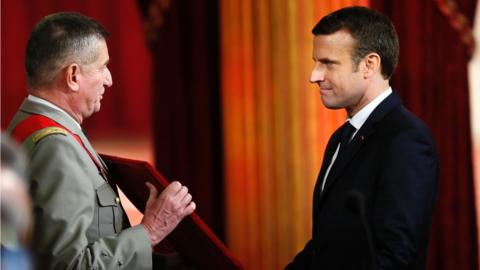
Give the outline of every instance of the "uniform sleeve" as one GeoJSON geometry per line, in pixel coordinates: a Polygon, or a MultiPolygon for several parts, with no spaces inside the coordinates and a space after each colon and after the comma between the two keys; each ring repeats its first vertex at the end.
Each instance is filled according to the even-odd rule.
{"type": "Polygon", "coordinates": [[[413,267],[418,257],[427,248],[420,243],[426,243],[430,224],[437,187],[438,163],[434,146],[428,135],[418,130],[406,131],[396,135],[385,148],[385,157],[382,161],[382,169],[379,176],[377,196],[374,211],[374,221],[372,225],[375,237],[376,251],[376,258],[378,269],[405,269],[413,267]]]}
{"type": "Polygon", "coordinates": [[[117,234],[102,238],[90,244],[87,239],[87,231],[94,219],[96,199],[96,195],[92,180],[92,175],[88,173],[92,166],[85,158],[82,147],[70,136],[58,135],[50,135],[40,141],[33,150],[31,156],[31,191],[34,207],[35,223],[33,241],[33,252],[36,258],[38,269],[152,269],[151,245],[145,230],[141,225],[126,229],[117,234]]]}

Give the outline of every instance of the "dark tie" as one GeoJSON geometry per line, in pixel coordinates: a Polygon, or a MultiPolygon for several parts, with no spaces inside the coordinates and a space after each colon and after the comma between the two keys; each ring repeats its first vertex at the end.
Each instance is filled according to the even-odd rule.
{"type": "Polygon", "coordinates": [[[343,125],[342,129],[340,141],[340,147],[338,155],[340,155],[346,148],[349,142],[351,141],[352,135],[356,130],[356,128],[351,125],[349,121],[348,121],[343,125]]]}

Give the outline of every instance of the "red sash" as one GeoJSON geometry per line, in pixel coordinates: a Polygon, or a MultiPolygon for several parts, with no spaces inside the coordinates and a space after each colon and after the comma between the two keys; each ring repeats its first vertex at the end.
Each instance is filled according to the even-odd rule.
{"type": "Polygon", "coordinates": [[[93,155],[86,147],[79,136],[60,124],[49,118],[45,116],[37,114],[32,114],[26,118],[19,123],[12,131],[11,135],[21,143],[31,135],[36,132],[42,129],[50,127],[57,127],[62,129],[66,131],[76,139],[77,141],[84,149],[90,157],[100,172],[109,183],[108,176],[107,172],[102,164],[93,155]]]}

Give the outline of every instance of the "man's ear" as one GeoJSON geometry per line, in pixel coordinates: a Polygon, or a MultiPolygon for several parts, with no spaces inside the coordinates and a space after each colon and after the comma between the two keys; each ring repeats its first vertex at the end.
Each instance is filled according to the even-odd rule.
{"type": "Polygon", "coordinates": [[[80,73],[80,67],[78,64],[74,63],[69,65],[65,68],[64,73],[66,83],[70,89],[74,91],[78,91],[79,90],[79,86],[78,81],[80,73]]]}
{"type": "Polygon", "coordinates": [[[376,53],[368,53],[364,58],[364,64],[363,75],[365,79],[371,77],[378,72],[379,73],[381,73],[381,60],[380,56],[376,53]]]}

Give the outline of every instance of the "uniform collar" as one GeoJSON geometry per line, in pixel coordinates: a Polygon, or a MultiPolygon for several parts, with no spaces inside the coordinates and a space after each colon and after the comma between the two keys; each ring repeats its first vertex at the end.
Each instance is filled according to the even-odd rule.
{"type": "Polygon", "coordinates": [[[70,122],[73,122],[80,130],[81,128],[81,127],[79,123],[70,115],[65,111],[59,107],[47,100],[29,94],[27,98],[27,100],[28,100],[34,103],[41,104],[53,109],[61,112],[71,120],[70,122]]]}

